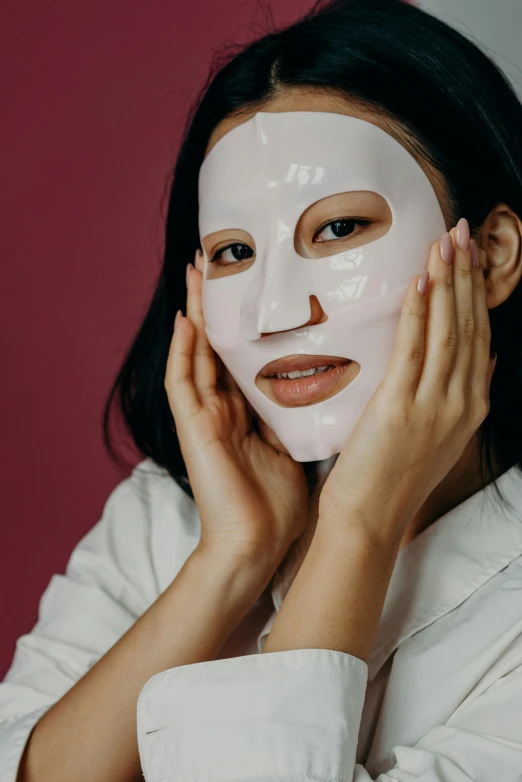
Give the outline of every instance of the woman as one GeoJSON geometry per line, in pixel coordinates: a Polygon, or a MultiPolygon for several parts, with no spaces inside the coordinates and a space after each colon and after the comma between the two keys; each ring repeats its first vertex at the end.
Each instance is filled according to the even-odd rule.
{"type": "MultiPolygon", "coordinates": [[[[105,432],[109,448],[109,412],[117,399],[144,460],[111,494],[101,519],[73,551],[65,576],[54,576],[43,596],[37,626],[18,641],[14,661],[0,689],[0,778],[4,782],[74,779],[119,782],[144,779],[323,779],[503,782],[522,779],[522,563],[521,384],[522,108],[502,74],[471,42],[417,8],[391,0],[318,3],[300,22],[256,41],[223,65],[207,84],[191,116],[174,173],[166,231],[165,263],[151,306],[115,384],[106,409],[105,432]],[[212,350],[208,317],[221,317],[205,293],[220,275],[223,292],[248,269],[275,269],[273,256],[257,257],[249,232],[231,223],[232,235],[200,230],[198,204],[209,200],[203,172],[224,153],[246,152],[251,128],[295,129],[328,153],[311,113],[326,127],[342,122],[350,134],[363,126],[398,153],[396,143],[426,176],[445,226],[405,288],[389,363],[337,455],[301,462],[291,456],[296,440],[315,449],[313,438],[283,429],[288,416],[349,393],[366,363],[333,351],[327,364],[295,371],[334,373],[315,383],[266,373],[250,387],[222,343],[212,350]],[[246,397],[256,401],[281,393],[272,428],[246,397]]],[[[414,235],[394,232],[387,202],[375,191],[346,187],[351,211],[327,200],[326,213],[292,227],[295,250],[302,259],[334,257],[339,247],[371,253],[382,239],[395,235],[408,255],[414,235]]],[[[335,323],[335,313],[312,291],[306,318],[258,328],[248,350],[335,323]]]]}

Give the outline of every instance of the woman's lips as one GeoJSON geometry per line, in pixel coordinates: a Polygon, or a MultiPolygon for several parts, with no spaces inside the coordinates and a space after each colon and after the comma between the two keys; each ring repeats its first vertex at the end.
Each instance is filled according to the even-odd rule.
{"type": "Polygon", "coordinates": [[[270,399],[283,406],[298,406],[316,403],[334,395],[347,385],[358,373],[360,367],[357,363],[347,359],[330,356],[311,356],[299,355],[276,360],[265,366],[255,381],[258,386],[270,399]],[[299,371],[304,371],[321,366],[321,370],[312,375],[293,378],[276,377],[278,374],[299,371]]]}

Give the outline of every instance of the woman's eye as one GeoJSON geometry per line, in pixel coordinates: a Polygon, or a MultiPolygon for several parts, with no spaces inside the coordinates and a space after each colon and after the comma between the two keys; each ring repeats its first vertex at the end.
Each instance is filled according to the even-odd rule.
{"type": "Polygon", "coordinates": [[[370,221],[344,218],[332,221],[324,226],[314,239],[326,233],[323,239],[319,239],[319,241],[329,241],[349,236],[354,233],[354,227],[368,225],[370,221]]]}
{"type": "Polygon", "coordinates": [[[234,243],[216,251],[216,252],[210,260],[210,262],[220,261],[223,264],[232,264],[244,260],[253,256],[254,252],[248,245],[241,243],[234,243]]]}

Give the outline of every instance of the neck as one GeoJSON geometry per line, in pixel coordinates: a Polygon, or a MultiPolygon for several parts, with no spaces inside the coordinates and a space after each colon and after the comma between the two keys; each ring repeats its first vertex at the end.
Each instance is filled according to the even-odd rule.
{"type": "Polygon", "coordinates": [[[318,489],[322,488],[338,457],[338,453],[328,458],[320,461],[304,463],[304,467],[308,485],[309,496],[311,497],[318,489]]]}

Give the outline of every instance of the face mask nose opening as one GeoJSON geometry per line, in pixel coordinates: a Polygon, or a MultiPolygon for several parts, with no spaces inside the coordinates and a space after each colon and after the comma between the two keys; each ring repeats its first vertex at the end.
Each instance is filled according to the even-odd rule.
{"type": "Polygon", "coordinates": [[[261,338],[278,333],[292,331],[312,326],[319,325],[326,322],[328,318],[316,295],[310,295],[309,299],[310,307],[310,311],[308,319],[304,322],[290,327],[291,328],[273,330],[261,331],[260,336],[261,338]]]}

